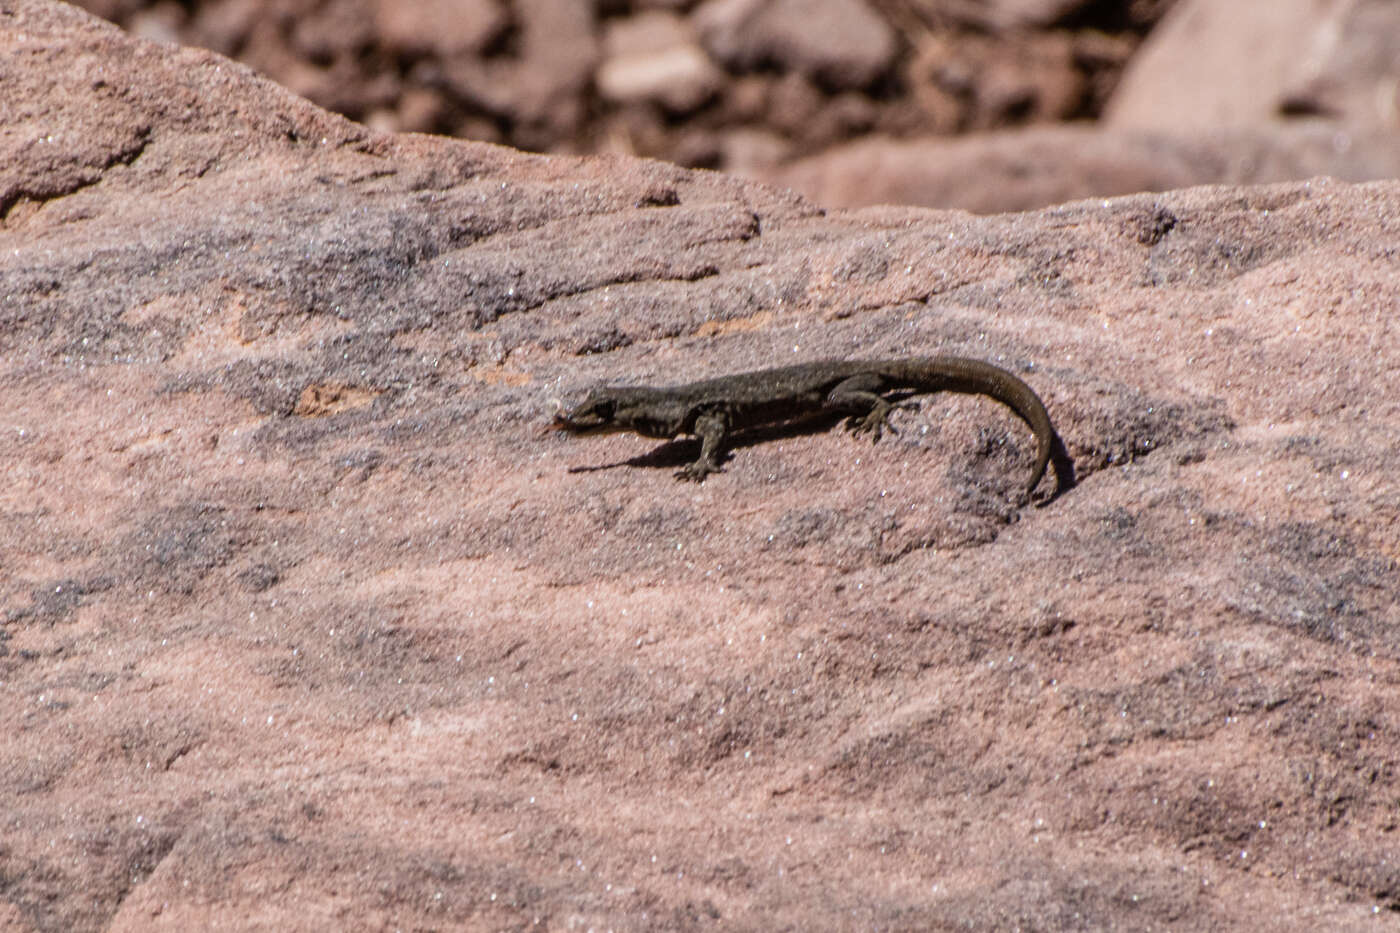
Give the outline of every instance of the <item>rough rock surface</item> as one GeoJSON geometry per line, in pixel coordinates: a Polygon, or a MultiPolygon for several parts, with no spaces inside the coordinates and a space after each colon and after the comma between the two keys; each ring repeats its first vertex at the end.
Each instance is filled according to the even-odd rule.
{"type": "Polygon", "coordinates": [[[1400,499],[1399,183],[1204,188],[989,217],[898,208],[826,215],[797,198],[729,178],[632,160],[543,158],[481,144],[376,133],[327,114],[217,55],[149,44],[47,0],[0,2],[0,630],[0,926],[22,930],[428,928],[531,929],[1237,929],[1374,930],[1400,926],[1400,499]],[[601,380],[673,381],[803,358],[933,352],[973,354],[1016,369],[1042,393],[1073,456],[1079,485],[1040,508],[1015,498],[1031,446],[1022,425],[986,399],[936,396],[900,416],[901,435],[871,448],[833,430],[754,437],[703,487],[676,484],[669,469],[693,447],[540,434],[551,402],[601,380]]]}

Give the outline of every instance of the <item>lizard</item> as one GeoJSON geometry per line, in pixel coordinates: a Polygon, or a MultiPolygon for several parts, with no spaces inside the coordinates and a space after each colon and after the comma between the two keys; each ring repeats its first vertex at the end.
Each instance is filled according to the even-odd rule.
{"type": "Polygon", "coordinates": [[[933,356],[876,360],[823,360],[731,375],[671,387],[606,385],[593,389],[577,406],[557,412],[550,428],[576,434],[630,431],[646,437],[671,439],[689,433],[702,441],[699,458],[675,473],[678,479],[701,482],[711,473],[722,472],[721,461],[732,431],[785,422],[810,413],[832,412],[849,414],[848,429],[878,441],[885,429],[896,432],[888,417],[896,407],[911,407],[912,402],[894,402],[880,394],[908,390],[919,392],[951,391],[987,395],[1009,406],[1032,430],[1038,445],[1025,495],[1031,495],[1044,476],[1057,437],[1044,404],[1031,387],[1011,372],[980,360],[954,356],[933,356]]]}

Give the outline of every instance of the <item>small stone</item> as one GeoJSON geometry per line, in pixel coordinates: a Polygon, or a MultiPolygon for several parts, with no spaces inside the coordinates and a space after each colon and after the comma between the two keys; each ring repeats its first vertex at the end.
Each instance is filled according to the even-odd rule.
{"type": "Polygon", "coordinates": [[[808,75],[831,88],[839,90],[865,88],[892,67],[898,44],[892,27],[862,0],[711,0],[695,12],[694,21],[710,54],[735,71],[748,71],[770,64],[808,75]]]}
{"type": "Polygon", "coordinates": [[[698,45],[693,27],[683,17],[664,11],[651,11],[613,22],[604,37],[604,59],[595,77],[599,92],[613,102],[623,104],[654,102],[677,114],[692,111],[711,99],[723,85],[724,75],[698,45]]]}
{"type": "Polygon", "coordinates": [[[446,57],[464,54],[478,54],[497,38],[508,21],[498,0],[418,0],[409,4],[395,0],[379,0],[375,14],[376,25],[382,41],[391,48],[417,54],[433,54],[446,57]]]}
{"type": "Polygon", "coordinates": [[[682,113],[692,111],[711,99],[720,87],[723,75],[698,46],[681,46],[658,53],[626,56],[606,60],[597,73],[597,84],[600,92],[607,98],[619,103],[634,103],[640,101],[655,101],[673,112],[682,113]]]}

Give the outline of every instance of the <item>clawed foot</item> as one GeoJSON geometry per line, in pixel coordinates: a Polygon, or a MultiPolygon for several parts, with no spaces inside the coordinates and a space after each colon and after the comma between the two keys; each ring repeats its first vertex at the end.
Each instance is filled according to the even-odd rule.
{"type": "Polygon", "coordinates": [[[706,476],[711,473],[723,472],[722,468],[701,460],[689,464],[675,472],[674,476],[678,479],[698,483],[703,482],[706,476]]]}
{"type": "Polygon", "coordinates": [[[873,443],[878,441],[886,428],[893,434],[898,434],[897,430],[888,422],[886,413],[873,412],[864,416],[852,416],[847,422],[846,427],[854,435],[869,434],[873,443]]]}
{"type": "Polygon", "coordinates": [[[913,402],[901,402],[899,403],[885,403],[874,408],[864,416],[852,416],[847,422],[847,427],[854,435],[869,433],[873,444],[878,441],[885,430],[896,436],[899,432],[889,420],[890,413],[897,408],[908,409],[916,408],[917,404],[913,402]]]}

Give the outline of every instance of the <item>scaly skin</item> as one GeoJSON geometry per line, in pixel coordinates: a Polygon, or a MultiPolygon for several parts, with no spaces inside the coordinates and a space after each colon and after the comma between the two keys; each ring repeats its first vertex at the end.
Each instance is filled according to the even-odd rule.
{"type": "Polygon", "coordinates": [[[953,356],[928,357],[859,361],[825,360],[716,378],[674,387],[606,386],[594,389],[580,404],[555,416],[553,427],[577,434],[628,430],[647,437],[673,438],[683,434],[697,435],[703,443],[700,457],[677,473],[678,478],[701,482],[709,473],[721,471],[720,461],[729,435],[736,430],[787,421],[816,411],[850,413],[850,429],[879,439],[893,409],[909,403],[890,403],[881,393],[903,390],[922,392],[950,391],[991,396],[1011,408],[1033,431],[1038,447],[1026,493],[1031,495],[1045,474],[1056,435],[1043,402],[1027,384],[1012,373],[983,361],[953,356]]]}

